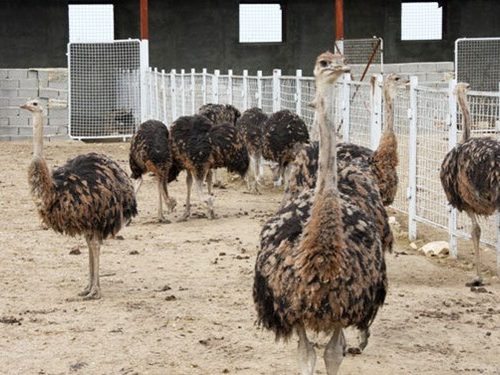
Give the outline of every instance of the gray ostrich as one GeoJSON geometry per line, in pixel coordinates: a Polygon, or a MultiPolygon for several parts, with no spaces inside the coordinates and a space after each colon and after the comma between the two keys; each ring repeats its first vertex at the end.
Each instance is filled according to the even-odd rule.
{"type": "Polygon", "coordinates": [[[478,286],[484,284],[481,275],[481,260],[479,242],[480,244],[481,229],[478,222],[478,216],[489,216],[500,209],[500,142],[488,137],[470,138],[470,112],[466,94],[469,86],[467,83],[458,83],[456,87],[457,100],[461,110],[463,122],[462,137],[460,141],[445,157],[441,166],[440,177],[445,194],[450,204],[461,212],[465,211],[472,221],[472,230],[471,234],[475,253],[476,277],[466,286],[478,286]]]}
{"type": "Polygon", "coordinates": [[[38,211],[43,223],[57,232],[72,236],[84,235],[89,248],[89,282],[87,286],[80,294],[84,300],[101,298],[101,293],[99,277],[99,265],[100,249],[103,239],[116,235],[125,223],[137,214],[137,206],[133,187],[131,181],[125,172],[112,160],[106,156],[94,153],[78,156],[72,159],[68,160],[66,164],[51,172],[43,156],[43,109],[38,100],[31,100],[20,107],[33,113],[33,139],[34,153],[28,172],[28,180],[31,187],[31,193],[38,211]]]}
{"type": "Polygon", "coordinates": [[[353,326],[366,332],[384,301],[387,288],[387,280],[382,239],[377,228],[377,219],[372,213],[380,210],[385,214],[378,191],[372,180],[356,166],[344,168],[341,177],[337,172],[336,134],[332,121],[328,119],[331,87],[342,74],[350,69],[343,64],[341,56],[325,52],[317,58],[314,71],[317,91],[316,108],[320,135],[318,176],[315,189],[306,189],[287,203],[264,225],[261,235],[261,248],[256,259],[253,295],[260,324],[275,333],[277,339],[287,339],[296,331],[299,337],[298,352],[300,369],[303,375],[313,375],[316,359],[314,347],[308,339],[306,330],[325,333],[331,336],[324,352],[324,360],[328,375],[336,375],[344,355],[345,344],[343,328],[353,326]],[[358,200],[340,190],[341,183],[347,185],[345,189],[353,188],[354,195],[365,194],[365,200],[358,200]]]}

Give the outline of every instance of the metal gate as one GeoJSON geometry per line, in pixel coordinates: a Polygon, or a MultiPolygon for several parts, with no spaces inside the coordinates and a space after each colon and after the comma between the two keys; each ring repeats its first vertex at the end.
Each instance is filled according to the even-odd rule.
{"type": "Polygon", "coordinates": [[[69,95],[68,99],[69,113],[69,137],[79,139],[124,138],[132,136],[141,121],[141,83],[143,79],[143,72],[147,67],[141,67],[141,44],[139,40],[118,41],[103,43],[68,43],[69,95]]]}

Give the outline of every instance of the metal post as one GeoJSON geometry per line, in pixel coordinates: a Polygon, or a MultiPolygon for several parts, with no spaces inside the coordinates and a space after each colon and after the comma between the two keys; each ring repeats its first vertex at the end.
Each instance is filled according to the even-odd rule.
{"type": "Polygon", "coordinates": [[[154,109],[154,119],[159,120],[160,117],[159,112],[160,111],[159,104],[159,91],[158,86],[159,88],[158,81],[158,70],[155,66],[154,71],[154,101],[151,101],[155,108],[154,109]]]}
{"type": "Polygon", "coordinates": [[[155,100],[154,93],[154,86],[153,69],[149,67],[148,76],[149,97],[148,104],[147,119],[149,119],[153,117],[153,101],[155,100]]]}
{"type": "Polygon", "coordinates": [[[176,92],[176,70],[172,68],[170,77],[171,81],[171,98],[172,116],[174,122],[176,118],[177,120],[177,113],[176,92]]]}
{"type": "Polygon", "coordinates": [[[219,102],[219,97],[218,88],[219,90],[218,84],[219,80],[220,70],[215,70],[212,82],[212,102],[216,104],[220,103],[219,102]]]}
{"type": "Polygon", "coordinates": [[[351,75],[347,73],[343,75],[342,88],[342,111],[341,116],[342,120],[343,142],[348,144],[350,141],[350,97],[351,75]]]}
{"type": "Polygon", "coordinates": [[[408,116],[410,121],[409,138],[409,183],[407,195],[409,200],[408,215],[408,228],[409,238],[411,241],[415,240],[417,236],[416,207],[416,182],[417,160],[417,95],[418,78],[413,76],[410,79],[410,107],[408,112],[408,116]]]}
{"type": "Polygon", "coordinates": [[[262,109],[262,72],[263,71],[259,70],[257,72],[257,106],[262,109]]]}
{"type": "Polygon", "coordinates": [[[148,117],[147,115],[148,97],[147,78],[147,74],[149,67],[149,60],[148,39],[140,41],[140,106],[141,110],[140,117],[142,122],[146,121],[148,117]]]}
{"type": "Polygon", "coordinates": [[[302,116],[302,71],[303,70],[300,69],[296,70],[296,90],[295,97],[296,107],[296,111],[297,115],[302,116]]]}
{"type": "Polygon", "coordinates": [[[227,88],[228,104],[233,104],[233,86],[232,88],[233,82],[233,71],[234,70],[230,69],[228,71],[228,84],[227,88]]]}
{"type": "Polygon", "coordinates": [[[243,70],[242,94],[243,104],[243,110],[249,109],[248,108],[248,70],[243,70]]]}
{"type": "Polygon", "coordinates": [[[207,70],[208,69],[204,68],[202,70],[202,89],[201,87],[202,95],[202,103],[203,105],[207,103],[207,95],[206,84],[207,70]]]}
{"type": "MultiPolygon", "coordinates": [[[[448,93],[449,104],[448,123],[448,140],[449,138],[448,146],[449,150],[456,146],[457,140],[457,99],[455,93],[456,79],[449,80],[448,93]]],[[[453,258],[457,258],[458,253],[457,248],[457,238],[456,234],[457,226],[457,210],[451,206],[449,206],[449,220],[448,224],[450,253],[453,258]]]]}
{"type": "Polygon", "coordinates": [[[373,76],[371,82],[372,85],[371,90],[370,102],[371,106],[370,143],[372,150],[375,150],[378,146],[380,139],[382,131],[382,90],[383,80],[382,75],[378,74],[373,76]]]}
{"type": "Polygon", "coordinates": [[[163,69],[161,70],[162,88],[162,103],[163,117],[163,121],[167,126],[168,128],[168,123],[169,123],[167,115],[167,98],[166,85],[165,70],[163,69]]]}
{"type": "Polygon", "coordinates": [[[196,105],[195,103],[196,95],[195,88],[196,90],[195,81],[195,70],[193,67],[191,70],[191,114],[194,114],[196,111],[196,105]]]}
{"type": "Polygon", "coordinates": [[[185,82],[185,69],[181,69],[181,115],[184,116],[186,115],[186,101],[185,82]]]}
{"type": "Polygon", "coordinates": [[[273,72],[273,91],[272,95],[273,101],[273,112],[275,112],[279,111],[281,106],[280,99],[281,95],[280,84],[281,69],[274,69],[273,72]]]}

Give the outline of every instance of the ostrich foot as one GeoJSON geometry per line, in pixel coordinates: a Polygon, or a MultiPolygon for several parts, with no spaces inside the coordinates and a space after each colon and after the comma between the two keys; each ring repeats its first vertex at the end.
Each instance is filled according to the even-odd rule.
{"type": "Polygon", "coordinates": [[[476,287],[483,286],[485,285],[482,278],[483,277],[477,276],[471,281],[466,283],[465,285],[468,287],[476,287]]]}
{"type": "Polygon", "coordinates": [[[349,347],[346,352],[352,355],[357,355],[361,354],[366,347],[368,343],[368,338],[370,337],[370,333],[369,329],[362,329],[358,331],[358,346],[356,347],[349,347]]]}
{"type": "Polygon", "coordinates": [[[363,352],[362,351],[359,347],[350,347],[347,349],[347,353],[351,354],[352,355],[359,355],[363,352]]]}
{"type": "Polygon", "coordinates": [[[178,221],[179,222],[183,222],[188,220],[190,216],[190,211],[185,211],[184,213],[178,221]]]}
{"type": "Polygon", "coordinates": [[[91,289],[90,284],[85,287],[85,288],[82,292],[78,293],[78,296],[82,296],[81,297],[85,296],[89,294],[91,289]]]}
{"type": "Polygon", "coordinates": [[[100,299],[101,297],[101,295],[100,288],[95,287],[91,289],[87,295],[83,296],[83,300],[93,300],[100,299]]]}
{"type": "Polygon", "coordinates": [[[159,218],[158,222],[161,223],[165,224],[169,224],[172,222],[164,217],[161,218],[159,218]]]}
{"type": "Polygon", "coordinates": [[[216,216],[213,210],[209,210],[208,214],[208,218],[211,220],[216,219],[216,216]]]}

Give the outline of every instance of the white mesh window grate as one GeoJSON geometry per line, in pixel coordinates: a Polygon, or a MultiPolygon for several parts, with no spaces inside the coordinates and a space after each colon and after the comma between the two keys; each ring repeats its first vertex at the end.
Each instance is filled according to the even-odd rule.
{"type": "Polygon", "coordinates": [[[282,12],[281,5],[276,3],[277,4],[239,4],[239,43],[259,43],[282,42],[283,40],[282,29],[282,12]]]}
{"type": "Polygon", "coordinates": [[[138,40],[108,43],[69,43],[69,94],[70,120],[69,135],[74,138],[96,138],[129,136],[133,134],[140,120],[140,45],[138,40]]]}
{"type": "Polygon", "coordinates": [[[419,2],[405,3],[403,2],[401,6],[401,40],[442,40],[443,16],[442,7],[439,7],[438,2],[419,2]]]}
{"type": "Polygon", "coordinates": [[[109,4],[95,5],[68,5],[69,25],[69,41],[73,43],[78,42],[110,42],[114,40],[114,18],[113,5],[109,4]]]}

